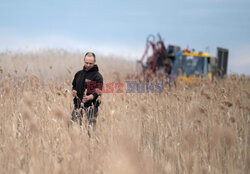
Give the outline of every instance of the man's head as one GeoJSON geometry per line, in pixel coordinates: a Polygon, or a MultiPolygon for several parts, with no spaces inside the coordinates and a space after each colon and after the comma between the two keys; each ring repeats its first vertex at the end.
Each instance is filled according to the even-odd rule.
{"type": "Polygon", "coordinates": [[[87,71],[94,67],[96,60],[95,54],[92,52],[87,52],[84,57],[84,65],[87,71]]]}

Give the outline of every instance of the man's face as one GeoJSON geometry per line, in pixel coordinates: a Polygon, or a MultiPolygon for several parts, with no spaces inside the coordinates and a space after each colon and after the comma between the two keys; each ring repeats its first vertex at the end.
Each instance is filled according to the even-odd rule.
{"type": "Polygon", "coordinates": [[[87,71],[91,69],[91,67],[92,69],[95,63],[95,60],[93,56],[86,56],[84,59],[84,65],[87,71]]]}

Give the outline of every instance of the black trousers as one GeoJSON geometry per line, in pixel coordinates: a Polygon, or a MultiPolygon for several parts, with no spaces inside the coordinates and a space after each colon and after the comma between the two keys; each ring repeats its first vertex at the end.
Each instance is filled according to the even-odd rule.
{"type": "Polygon", "coordinates": [[[94,127],[93,128],[95,131],[96,127],[96,121],[98,114],[98,107],[95,107],[92,106],[88,107],[78,108],[80,107],[74,107],[74,110],[72,112],[72,121],[78,122],[79,120],[80,124],[81,125],[82,125],[82,121],[83,117],[86,117],[87,120],[89,125],[94,127]]]}

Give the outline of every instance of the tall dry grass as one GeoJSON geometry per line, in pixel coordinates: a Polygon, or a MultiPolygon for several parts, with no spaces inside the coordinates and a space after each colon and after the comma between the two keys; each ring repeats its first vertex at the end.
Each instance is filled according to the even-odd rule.
{"type": "MultiPolygon", "coordinates": [[[[38,53],[29,53],[25,54],[9,52],[0,53],[0,173],[105,173],[111,174],[124,173],[176,173],[180,174],[187,173],[249,173],[250,157],[250,78],[245,76],[230,75],[227,79],[221,80],[216,79],[214,83],[202,83],[191,86],[178,84],[176,88],[165,87],[164,92],[160,94],[148,93],[127,93],[124,86],[124,93],[105,93],[102,97],[102,103],[97,122],[97,131],[93,132],[91,138],[88,137],[86,125],[81,127],[75,124],[69,127],[71,114],[73,108],[72,99],[70,92],[72,80],[75,72],[82,68],[82,55],[78,53],[71,53],[61,50],[49,50],[38,53]]],[[[98,56],[98,64],[106,82],[126,82],[125,75],[134,72],[134,63],[128,61],[98,56]]]]}

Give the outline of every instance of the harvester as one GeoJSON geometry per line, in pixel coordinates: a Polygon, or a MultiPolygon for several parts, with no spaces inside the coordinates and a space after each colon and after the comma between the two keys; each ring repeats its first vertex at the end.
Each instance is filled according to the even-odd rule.
{"type": "Polygon", "coordinates": [[[192,83],[201,79],[208,78],[211,82],[215,76],[222,78],[227,74],[228,54],[228,50],[223,48],[217,48],[217,57],[213,57],[208,53],[191,51],[187,49],[183,50],[178,46],[170,45],[166,48],[164,43],[162,40],[160,35],[158,34],[159,40],[155,42],[155,37],[152,35],[148,36],[147,41],[146,48],[144,53],[142,57],[138,62],[142,68],[142,73],[147,80],[151,77],[155,76],[159,77],[169,78],[170,81],[174,81],[178,80],[187,83],[192,83]],[[148,56],[150,48],[151,48],[152,55],[148,56]],[[147,61],[143,60],[147,57],[147,61]]]}

